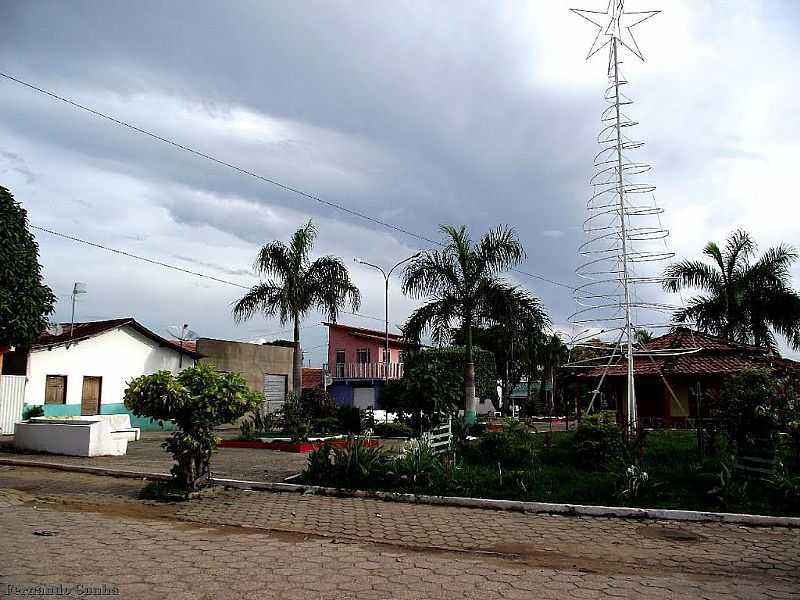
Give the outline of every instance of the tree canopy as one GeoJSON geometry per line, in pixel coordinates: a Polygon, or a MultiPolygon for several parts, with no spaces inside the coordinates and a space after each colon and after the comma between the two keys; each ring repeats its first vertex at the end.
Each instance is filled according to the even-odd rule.
{"type": "Polygon", "coordinates": [[[770,248],[754,261],[758,246],[745,230],[735,230],[727,239],[723,248],[710,241],[702,251],[711,262],[684,260],[666,268],[664,286],[666,290],[675,292],[689,288],[703,292],[689,299],[686,307],[676,312],[674,317],[677,322],[695,323],[698,329],[720,336],[728,340],[776,350],[777,344],[773,331],[783,336],[792,348],[800,350],[800,295],[792,288],[790,269],[799,256],[791,246],[781,244],[770,248]]]}
{"type": "Polygon", "coordinates": [[[38,261],[38,244],[28,228],[27,214],[25,210],[14,198],[10,191],[0,185],[0,239],[3,245],[3,260],[0,260],[0,347],[28,345],[41,335],[47,325],[47,318],[53,311],[56,298],[51,289],[42,282],[41,268],[38,261]]]}
{"type": "Polygon", "coordinates": [[[354,311],[360,307],[361,296],[357,287],[352,283],[348,271],[341,258],[329,255],[318,258],[312,262],[309,257],[317,234],[317,227],[310,221],[293,233],[288,246],[277,240],[264,245],[257,256],[254,267],[257,273],[267,280],[254,286],[234,305],[233,314],[237,322],[250,319],[258,312],[265,317],[277,317],[282,326],[291,321],[293,325],[295,350],[293,376],[294,387],[300,390],[302,381],[302,352],[300,346],[300,321],[313,309],[319,310],[331,321],[336,321],[341,307],[349,303],[354,311]]]}
{"type": "Polygon", "coordinates": [[[517,265],[526,256],[514,228],[501,226],[485,234],[475,243],[464,226],[458,228],[442,224],[441,229],[447,239],[442,248],[421,253],[409,263],[404,272],[402,286],[403,292],[415,298],[426,298],[426,303],[413,312],[404,327],[406,337],[418,340],[424,332],[429,331],[434,342],[440,344],[450,340],[454,327],[462,330],[466,347],[464,387],[465,403],[465,419],[468,423],[474,421],[476,411],[472,330],[475,325],[499,323],[514,304],[523,305],[522,298],[526,299],[526,310],[530,310],[532,319],[545,323],[547,318],[538,302],[525,292],[502,281],[498,276],[517,265]]]}

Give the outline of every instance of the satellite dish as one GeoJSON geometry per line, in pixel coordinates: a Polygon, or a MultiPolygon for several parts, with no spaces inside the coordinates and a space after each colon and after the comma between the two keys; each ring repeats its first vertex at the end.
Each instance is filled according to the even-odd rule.
{"type": "Polygon", "coordinates": [[[198,334],[194,331],[188,328],[188,324],[184,324],[183,326],[172,325],[167,328],[168,333],[173,337],[181,342],[186,341],[193,341],[198,338],[198,334]]]}
{"type": "Polygon", "coordinates": [[[46,329],[47,333],[52,336],[58,336],[64,333],[63,326],[57,323],[49,323],[46,329]]]}

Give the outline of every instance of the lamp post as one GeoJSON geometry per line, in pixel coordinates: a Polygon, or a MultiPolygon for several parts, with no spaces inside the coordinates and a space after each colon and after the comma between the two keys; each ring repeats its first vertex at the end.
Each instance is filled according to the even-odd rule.
{"type": "Polygon", "coordinates": [[[384,380],[388,380],[388,366],[390,354],[389,353],[389,336],[388,327],[389,329],[388,304],[389,280],[393,271],[399,266],[415,258],[421,254],[419,252],[400,261],[390,268],[388,272],[379,266],[359,258],[354,258],[355,262],[375,269],[381,272],[385,281],[385,343],[384,366],[384,380]]]}

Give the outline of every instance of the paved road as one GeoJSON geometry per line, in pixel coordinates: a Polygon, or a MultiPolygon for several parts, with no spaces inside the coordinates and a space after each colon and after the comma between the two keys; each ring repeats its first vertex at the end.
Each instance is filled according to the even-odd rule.
{"type": "Polygon", "coordinates": [[[143,482],[25,468],[0,468],[0,595],[21,584],[82,585],[119,592],[121,598],[217,598],[412,599],[437,598],[525,599],[570,598],[800,598],[800,530],[530,515],[483,510],[397,504],[361,499],[344,499],[230,490],[187,503],[163,504],[143,502],[136,497],[143,482]]]}

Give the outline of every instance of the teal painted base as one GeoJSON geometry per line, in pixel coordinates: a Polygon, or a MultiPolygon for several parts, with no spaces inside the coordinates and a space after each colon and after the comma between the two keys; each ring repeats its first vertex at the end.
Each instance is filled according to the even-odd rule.
{"type": "Polygon", "coordinates": [[[472,410],[465,410],[464,417],[464,423],[467,425],[472,425],[476,423],[477,416],[476,411],[472,410]]]}
{"type": "MultiPolygon", "coordinates": [[[[132,414],[127,409],[124,404],[113,404],[101,405],[101,414],[105,415],[130,413],[131,426],[132,427],[139,428],[143,431],[172,431],[176,428],[174,422],[170,421],[163,422],[160,426],[158,421],[153,421],[146,417],[138,417],[132,414]]],[[[76,416],[80,415],[80,404],[67,404],[59,405],[51,404],[43,406],[44,412],[44,416],[51,417],[76,416]]]]}

